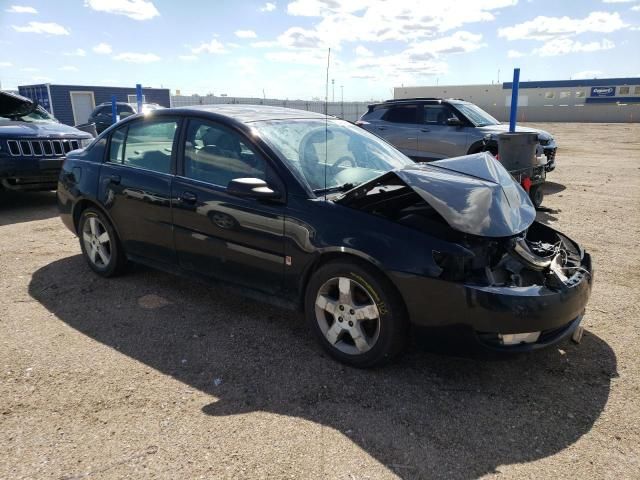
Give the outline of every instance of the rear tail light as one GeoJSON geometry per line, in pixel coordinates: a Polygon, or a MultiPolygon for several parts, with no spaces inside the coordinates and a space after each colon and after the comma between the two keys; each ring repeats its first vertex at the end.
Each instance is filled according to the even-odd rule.
{"type": "Polygon", "coordinates": [[[524,189],[527,193],[529,192],[532,184],[531,179],[528,177],[524,177],[521,182],[521,184],[524,189]]]}

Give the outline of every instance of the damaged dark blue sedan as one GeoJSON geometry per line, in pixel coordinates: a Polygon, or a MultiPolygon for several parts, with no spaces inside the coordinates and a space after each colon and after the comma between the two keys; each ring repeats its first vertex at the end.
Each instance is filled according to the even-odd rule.
{"type": "Polygon", "coordinates": [[[257,106],[228,105],[160,110],[130,117],[107,130],[87,148],[68,154],[60,177],[58,195],[62,220],[78,237],[89,267],[102,276],[121,274],[129,260],[237,288],[251,296],[303,311],[321,345],[336,359],[361,368],[385,363],[403,350],[411,326],[460,328],[488,349],[511,351],[530,350],[559,342],[579,327],[592,286],[591,259],[576,242],[535,220],[535,211],[525,192],[492,156],[483,153],[418,165],[379,138],[347,122],[304,111],[257,106]]]}

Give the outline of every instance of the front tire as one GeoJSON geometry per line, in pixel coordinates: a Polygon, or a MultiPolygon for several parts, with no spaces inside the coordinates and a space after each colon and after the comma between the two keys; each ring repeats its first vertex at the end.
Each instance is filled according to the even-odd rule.
{"type": "Polygon", "coordinates": [[[305,299],[305,315],[314,334],[322,346],[332,357],[351,366],[363,368],[381,365],[394,359],[403,349],[406,343],[408,324],[407,314],[402,301],[394,287],[389,280],[373,268],[361,262],[351,261],[332,261],[319,268],[312,276],[307,288],[305,299]]]}
{"type": "Polygon", "coordinates": [[[544,197],[543,189],[542,188],[542,184],[537,184],[539,185],[534,185],[530,187],[529,192],[529,196],[535,208],[538,209],[542,204],[544,197]]]}
{"type": "Polygon", "coordinates": [[[78,227],[78,231],[80,243],[83,255],[89,266],[94,272],[104,277],[111,277],[120,274],[124,269],[126,262],[125,256],[116,233],[111,224],[104,214],[98,210],[90,207],[84,210],[81,214],[78,227]]]}

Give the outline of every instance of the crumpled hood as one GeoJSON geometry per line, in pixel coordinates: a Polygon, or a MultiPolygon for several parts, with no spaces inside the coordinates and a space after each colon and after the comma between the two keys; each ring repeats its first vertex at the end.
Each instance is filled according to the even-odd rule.
{"type": "Polygon", "coordinates": [[[439,213],[452,228],[465,233],[489,237],[504,237],[516,235],[528,228],[535,219],[536,212],[527,194],[496,159],[486,152],[437,161],[426,164],[416,164],[393,172],[439,213]]]}
{"type": "MultiPolygon", "coordinates": [[[[485,134],[498,133],[503,133],[509,131],[509,124],[499,124],[497,125],[490,125],[479,127],[476,129],[485,133],[485,134]]],[[[553,139],[554,137],[549,132],[539,129],[537,129],[528,127],[516,126],[516,132],[531,133],[536,133],[540,135],[544,139],[553,139]]]]}
{"type": "Polygon", "coordinates": [[[81,131],[73,127],[61,123],[45,122],[40,123],[36,122],[23,122],[0,118],[0,138],[33,137],[43,137],[50,138],[55,137],[92,138],[90,134],[81,131]]]}

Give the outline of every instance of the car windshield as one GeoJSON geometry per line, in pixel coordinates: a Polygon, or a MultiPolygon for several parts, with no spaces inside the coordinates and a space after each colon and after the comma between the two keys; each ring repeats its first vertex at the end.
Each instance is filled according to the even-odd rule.
{"type": "Polygon", "coordinates": [[[497,125],[501,123],[489,114],[477,106],[473,104],[463,103],[457,104],[456,102],[455,107],[469,119],[476,127],[480,127],[490,125],[497,125]]]}
{"type": "Polygon", "coordinates": [[[394,169],[401,168],[414,162],[382,140],[360,128],[342,120],[331,119],[325,123],[324,119],[302,119],[298,120],[276,120],[251,123],[258,133],[288,164],[296,175],[307,183],[316,194],[331,191],[345,191],[394,169]]]}
{"type": "Polygon", "coordinates": [[[43,108],[35,103],[18,101],[12,98],[6,99],[2,98],[0,101],[0,117],[9,119],[15,121],[29,122],[46,123],[57,123],[57,120],[43,108]]]}

